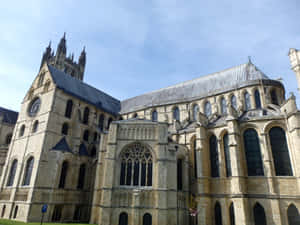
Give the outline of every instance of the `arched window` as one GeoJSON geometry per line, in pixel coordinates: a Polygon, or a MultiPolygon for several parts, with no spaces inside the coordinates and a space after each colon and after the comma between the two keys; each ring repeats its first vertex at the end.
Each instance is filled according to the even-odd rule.
{"type": "Polygon", "coordinates": [[[260,94],[258,90],[255,90],[254,94],[255,96],[255,104],[257,109],[261,108],[261,105],[260,94]]]}
{"type": "Polygon", "coordinates": [[[128,214],[124,212],[122,212],[119,216],[119,225],[128,225],[128,214]]]}
{"type": "Polygon", "coordinates": [[[257,132],[254,129],[250,128],[245,131],[243,135],[244,137],[244,144],[246,157],[248,173],[248,176],[262,176],[264,175],[262,159],[257,132]]]}
{"type": "Polygon", "coordinates": [[[222,216],[221,207],[219,202],[216,202],[215,207],[215,225],[222,225],[222,216]]]}
{"type": "Polygon", "coordinates": [[[230,155],[229,141],[229,137],[227,133],[223,136],[223,141],[224,153],[225,159],[226,175],[227,177],[232,176],[231,164],[230,155]]]}
{"type": "Polygon", "coordinates": [[[205,114],[208,118],[211,114],[211,106],[210,102],[207,101],[205,104],[204,108],[205,114]]]}
{"type": "Polygon", "coordinates": [[[288,217],[288,221],[289,225],[299,225],[300,221],[300,216],[298,210],[295,206],[296,205],[292,204],[288,207],[287,213],[288,217]]]}
{"type": "Polygon", "coordinates": [[[231,97],[231,105],[236,111],[237,109],[237,102],[236,97],[237,96],[233,95],[231,97]]]}
{"type": "Polygon", "coordinates": [[[291,176],[293,175],[291,165],[289,154],[289,152],[287,144],[285,132],[282,128],[278,127],[273,127],[269,132],[270,141],[274,163],[275,168],[276,176],[291,176]]]}
{"type": "Polygon", "coordinates": [[[9,145],[11,143],[12,137],[12,133],[10,133],[6,136],[5,143],[7,145],[9,145]]]}
{"type": "Polygon", "coordinates": [[[19,137],[22,137],[24,135],[25,129],[25,125],[23,124],[20,129],[19,133],[19,137]]]}
{"type": "Polygon", "coordinates": [[[183,178],[182,173],[183,167],[182,163],[183,165],[183,161],[182,159],[178,159],[177,162],[177,190],[180,191],[183,189],[183,178]]]}
{"type": "Polygon", "coordinates": [[[89,139],[89,131],[87,130],[85,130],[83,135],[83,139],[84,141],[88,141],[89,139]]]}
{"type": "Polygon", "coordinates": [[[89,118],[89,113],[90,111],[88,107],[85,107],[84,111],[83,122],[84,124],[88,124],[89,118]]]}
{"type": "Polygon", "coordinates": [[[178,107],[175,107],[173,110],[173,119],[177,121],[180,121],[180,112],[178,107]]]}
{"type": "Polygon", "coordinates": [[[86,168],[85,164],[81,164],[79,171],[78,181],[77,185],[77,189],[83,189],[84,185],[85,175],[86,168]]]}
{"type": "Polygon", "coordinates": [[[99,127],[101,131],[103,130],[104,126],[104,116],[102,113],[99,117],[98,127],[99,127]]]}
{"type": "Polygon", "coordinates": [[[62,205],[56,205],[54,208],[54,210],[52,216],[52,220],[53,222],[60,221],[62,212],[62,205]]]}
{"type": "Polygon", "coordinates": [[[16,205],[14,211],[13,218],[14,220],[17,216],[18,212],[18,205],[16,205]]]}
{"type": "Polygon", "coordinates": [[[143,225],[152,225],[152,218],[151,214],[147,213],[145,213],[143,217],[143,225]]]}
{"type": "Polygon", "coordinates": [[[6,206],[5,204],[2,209],[1,217],[3,218],[5,214],[6,206]]]}
{"type": "Polygon", "coordinates": [[[73,219],[75,221],[80,221],[82,216],[83,207],[79,205],[76,205],[74,212],[73,219]]]}
{"type": "Polygon", "coordinates": [[[245,109],[246,111],[251,109],[251,107],[250,96],[248,92],[246,92],[244,93],[244,97],[245,109]]]}
{"type": "Polygon", "coordinates": [[[64,135],[68,135],[68,128],[69,128],[67,123],[64,123],[62,127],[61,133],[64,135]]]}
{"type": "Polygon", "coordinates": [[[108,130],[110,126],[110,125],[113,120],[111,117],[108,119],[107,128],[108,130]]]}
{"type": "Polygon", "coordinates": [[[197,144],[196,146],[197,142],[195,137],[192,144],[192,145],[194,160],[194,175],[196,179],[197,177],[197,144]]]}
{"type": "Polygon", "coordinates": [[[96,147],[94,145],[91,151],[91,157],[95,157],[96,155],[96,147]]]}
{"type": "Polygon", "coordinates": [[[72,100],[68,100],[66,105],[65,116],[65,117],[70,118],[71,118],[73,105],[73,101],[72,100]]]}
{"type": "Polygon", "coordinates": [[[271,97],[271,100],[272,104],[278,105],[278,100],[277,96],[276,91],[274,88],[273,91],[272,89],[270,93],[271,97]]]}
{"type": "Polygon", "coordinates": [[[25,173],[23,183],[23,185],[30,185],[30,183],[32,172],[33,167],[34,163],[34,158],[32,157],[30,157],[27,161],[25,169],[25,173]]]}
{"type": "Polygon", "coordinates": [[[258,203],[256,203],[253,209],[254,217],[254,219],[255,225],[267,225],[266,220],[265,212],[263,207],[258,203]]]}
{"type": "Polygon", "coordinates": [[[211,176],[214,177],[219,177],[219,164],[218,149],[218,145],[216,136],[212,135],[209,140],[210,155],[211,171],[211,176]]]}
{"type": "Polygon", "coordinates": [[[224,97],[222,97],[221,102],[221,113],[224,115],[228,114],[227,113],[227,105],[226,101],[224,97]]]}
{"type": "Polygon", "coordinates": [[[235,217],[234,208],[234,204],[232,203],[231,202],[229,210],[230,220],[230,225],[235,225],[235,217]]]}
{"type": "Polygon", "coordinates": [[[120,156],[121,162],[120,181],[120,185],[143,186],[152,186],[152,155],[149,149],[145,146],[139,143],[134,143],[129,146],[123,150],[120,156]]]}
{"type": "Polygon", "coordinates": [[[59,188],[64,188],[65,186],[67,176],[68,166],[68,162],[66,161],[64,161],[62,165],[60,178],[59,183],[59,188]]]}
{"type": "Polygon", "coordinates": [[[158,115],[156,110],[152,111],[152,120],[153,122],[157,122],[158,118],[158,115]]]}
{"type": "Polygon", "coordinates": [[[16,158],[12,163],[10,170],[10,172],[8,177],[7,186],[11,186],[13,185],[16,172],[18,160],[17,162],[16,158]]]}
{"type": "Polygon", "coordinates": [[[200,107],[196,104],[194,104],[193,107],[193,120],[196,121],[198,120],[199,108],[200,107]]]}
{"type": "Polygon", "coordinates": [[[32,133],[35,133],[37,131],[39,122],[36,120],[33,125],[32,129],[32,133]]]}

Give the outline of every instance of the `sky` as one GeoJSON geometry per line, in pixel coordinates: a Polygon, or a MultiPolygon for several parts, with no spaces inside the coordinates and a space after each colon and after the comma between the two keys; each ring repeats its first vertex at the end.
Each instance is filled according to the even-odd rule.
{"type": "Polygon", "coordinates": [[[198,77],[248,62],[248,55],[256,66],[272,79],[282,78],[286,91],[286,97],[290,97],[290,91],[295,93],[299,107],[300,102],[295,75],[291,69],[288,54],[290,48],[300,49],[300,0],[253,0],[249,1],[233,0],[222,1],[218,0],[144,0],[75,1],[67,0],[34,0],[18,1],[12,0],[0,2],[0,106],[19,111],[21,103],[33,80],[38,72],[43,53],[50,40],[54,50],[65,31],[67,42],[67,55],[74,53],[77,60],[82,49],[86,45],[87,59],[84,81],[118,99],[122,100],[198,77]]]}

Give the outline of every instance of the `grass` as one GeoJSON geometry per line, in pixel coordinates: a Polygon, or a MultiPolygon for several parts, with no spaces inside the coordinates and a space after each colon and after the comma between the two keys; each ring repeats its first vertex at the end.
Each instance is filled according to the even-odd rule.
{"type": "MultiPolygon", "coordinates": [[[[1,219],[0,219],[0,225],[40,225],[39,221],[38,223],[26,223],[18,221],[11,220],[1,219]]],[[[43,223],[43,225],[87,225],[87,224],[71,223],[43,223]]]]}

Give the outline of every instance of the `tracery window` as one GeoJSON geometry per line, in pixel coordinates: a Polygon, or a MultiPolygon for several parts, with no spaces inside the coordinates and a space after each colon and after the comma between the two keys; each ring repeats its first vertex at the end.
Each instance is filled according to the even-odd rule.
{"type": "Polygon", "coordinates": [[[69,99],[67,102],[66,107],[65,113],[65,117],[70,118],[71,118],[72,111],[73,105],[73,101],[69,99]]]}
{"type": "Polygon", "coordinates": [[[230,221],[230,225],[235,225],[235,216],[234,209],[234,205],[235,204],[231,203],[229,209],[230,221]]]}
{"type": "Polygon", "coordinates": [[[298,210],[294,204],[291,204],[288,208],[287,212],[288,216],[288,219],[289,225],[299,225],[300,217],[298,210]]]}
{"type": "Polygon", "coordinates": [[[61,133],[64,135],[67,135],[68,133],[68,128],[69,128],[67,123],[64,123],[62,127],[61,133]]]}
{"type": "Polygon", "coordinates": [[[98,127],[99,127],[101,131],[103,130],[104,126],[104,116],[102,113],[99,117],[98,127]]]}
{"type": "Polygon", "coordinates": [[[10,170],[10,172],[8,177],[7,186],[11,186],[13,185],[16,172],[18,160],[17,162],[16,158],[12,163],[10,170]]]}
{"type": "Polygon", "coordinates": [[[244,95],[245,109],[246,111],[251,109],[251,107],[250,96],[248,92],[245,92],[244,95]]]}
{"type": "Polygon", "coordinates": [[[255,90],[254,94],[255,96],[255,101],[256,107],[257,109],[261,108],[261,105],[260,94],[258,90],[255,90]]]}
{"type": "Polygon", "coordinates": [[[272,127],[274,128],[270,129],[269,134],[272,152],[274,163],[276,176],[291,176],[293,175],[292,171],[290,158],[289,156],[289,152],[287,144],[285,131],[282,128],[278,127],[272,127]]]}
{"type": "Polygon", "coordinates": [[[88,107],[85,107],[84,111],[83,122],[84,124],[88,124],[89,118],[89,113],[90,111],[88,107]]]}
{"type": "Polygon", "coordinates": [[[222,225],[222,216],[221,207],[219,202],[216,202],[215,207],[215,225],[222,225]]]}
{"type": "Polygon", "coordinates": [[[236,97],[237,96],[233,95],[231,97],[231,105],[236,111],[237,109],[237,102],[236,97]]]}
{"type": "Polygon", "coordinates": [[[77,189],[83,189],[84,185],[85,175],[86,168],[85,164],[81,164],[79,171],[78,181],[77,185],[77,189]]]}
{"type": "Polygon", "coordinates": [[[224,97],[222,97],[221,102],[221,113],[224,115],[228,114],[227,113],[227,105],[226,101],[224,97]]]}
{"type": "Polygon", "coordinates": [[[64,161],[62,165],[60,178],[59,183],[59,188],[64,188],[65,186],[67,176],[68,166],[68,162],[66,161],[64,161]]]}
{"type": "Polygon", "coordinates": [[[229,141],[229,137],[227,133],[223,136],[223,141],[224,153],[225,159],[226,175],[227,177],[232,176],[231,164],[230,155],[229,141]]]}
{"type": "Polygon", "coordinates": [[[254,129],[250,128],[245,131],[243,135],[244,137],[244,143],[246,158],[247,164],[248,176],[262,176],[264,175],[262,159],[258,136],[256,131],[254,129]]]}
{"type": "Polygon", "coordinates": [[[153,162],[152,155],[149,149],[145,146],[139,143],[134,143],[123,150],[120,156],[121,162],[120,181],[120,185],[137,186],[152,186],[152,166],[153,162]]]}
{"type": "Polygon", "coordinates": [[[218,149],[218,145],[216,136],[212,135],[209,140],[210,155],[211,171],[211,176],[214,177],[219,177],[219,164],[218,149]]]}
{"type": "Polygon", "coordinates": [[[157,122],[158,120],[158,115],[156,110],[152,111],[152,120],[153,122],[157,122]]]}
{"type": "Polygon", "coordinates": [[[276,91],[274,88],[270,93],[271,97],[271,100],[272,104],[278,105],[278,100],[277,96],[276,91]]]}
{"type": "Polygon", "coordinates": [[[199,108],[198,104],[195,104],[193,107],[193,120],[196,121],[198,120],[199,108]]]}
{"type": "Polygon", "coordinates": [[[259,203],[256,203],[253,209],[254,217],[254,219],[255,225],[267,225],[266,221],[266,217],[264,209],[259,203]]]}
{"type": "Polygon", "coordinates": [[[143,225],[152,225],[152,218],[151,214],[147,213],[145,213],[143,217],[143,225]]]}
{"type": "Polygon", "coordinates": [[[178,107],[175,107],[173,110],[173,119],[177,121],[181,120],[180,119],[180,112],[178,107]]]}
{"type": "Polygon", "coordinates": [[[208,118],[211,114],[211,106],[210,102],[207,101],[205,104],[204,108],[205,114],[208,118]]]}
{"type": "Polygon", "coordinates": [[[25,173],[23,183],[23,185],[30,185],[30,182],[33,168],[34,160],[33,156],[32,158],[31,156],[27,161],[25,169],[25,173]]]}

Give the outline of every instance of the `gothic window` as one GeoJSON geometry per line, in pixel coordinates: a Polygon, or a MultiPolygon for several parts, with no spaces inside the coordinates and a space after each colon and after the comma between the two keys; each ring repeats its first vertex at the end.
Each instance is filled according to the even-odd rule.
{"type": "Polygon", "coordinates": [[[109,129],[110,125],[113,120],[111,117],[108,119],[107,125],[107,129],[109,129]]]}
{"type": "Polygon", "coordinates": [[[88,141],[89,137],[89,131],[87,130],[85,130],[83,135],[83,139],[84,141],[88,141]]]}
{"type": "Polygon", "coordinates": [[[256,131],[254,129],[250,128],[245,131],[243,135],[244,137],[244,143],[246,158],[247,164],[248,176],[262,176],[264,175],[262,159],[258,136],[256,131]]]}
{"type": "Polygon", "coordinates": [[[219,202],[216,202],[215,207],[215,225],[222,225],[222,216],[221,207],[219,202]]]}
{"type": "Polygon", "coordinates": [[[266,217],[264,209],[259,203],[256,203],[253,209],[254,217],[254,221],[255,223],[253,224],[258,225],[267,225],[266,221],[266,217]]]}
{"type": "Polygon", "coordinates": [[[128,225],[128,214],[124,212],[122,212],[119,216],[119,225],[128,225]]]}
{"type": "Polygon", "coordinates": [[[227,113],[227,105],[226,101],[224,97],[222,97],[221,102],[221,113],[224,115],[228,114],[227,113]]]}
{"type": "Polygon", "coordinates": [[[214,177],[219,177],[219,164],[218,149],[218,145],[216,136],[212,135],[209,140],[210,155],[211,171],[211,176],[214,177]]]}
{"type": "Polygon", "coordinates": [[[158,118],[158,115],[156,110],[152,111],[152,120],[153,122],[157,122],[158,118]]]}
{"type": "Polygon", "coordinates": [[[37,131],[39,122],[36,120],[33,125],[32,129],[32,133],[35,133],[37,131]]]}
{"type": "Polygon", "coordinates": [[[293,175],[292,171],[290,158],[289,156],[289,152],[287,144],[285,131],[282,128],[278,127],[273,127],[269,132],[271,146],[274,163],[276,176],[291,176],[293,175]]]}
{"type": "Polygon", "coordinates": [[[12,138],[12,134],[10,133],[6,136],[5,143],[7,145],[9,145],[11,142],[12,138]]]}
{"type": "Polygon", "coordinates": [[[236,97],[237,96],[233,95],[231,97],[231,105],[236,111],[237,109],[237,102],[236,97]]]}
{"type": "Polygon", "coordinates": [[[98,126],[101,131],[103,130],[104,126],[104,116],[102,113],[99,117],[99,119],[98,126]]]}
{"type": "Polygon", "coordinates": [[[18,212],[18,205],[16,205],[14,211],[13,218],[14,220],[17,216],[18,212]]]}
{"type": "Polygon", "coordinates": [[[59,183],[59,187],[57,188],[64,188],[65,186],[67,176],[68,166],[68,162],[64,161],[62,165],[60,177],[59,183]]]}
{"type": "Polygon", "coordinates": [[[25,173],[23,183],[23,185],[30,185],[30,182],[33,168],[34,162],[34,158],[32,157],[30,157],[27,161],[25,169],[25,173]]]}
{"type": "Polygon", "coordinates": [[[68,135],[68,131],[69,127],[67,123],[64,123],[62,127],[61,133],[64,135],[68,135]]]}
{"type": "Polygon", "coordinates": [[[96,155],[96,147],[94,145],[91,151],[91,157],[95,157],[96,155]]]}
{"type": "Polygon", "coordinates": [[[178,107],[175,107],[173,110],[173,119],[177,121],[181,120],[180,119],[180,112],[178,107]]]}
{"type": "Polygon", "coordinates": [[[71,118],[72,111],[73,105],[73,101],[69,99],[67,102],[66,107],[65,113],[65,117],[70,118],[71,118]]]}
{"type": "Polygon", "coordinates": [[[193,120],[196,121],[197,121],[199,112],[199,107],[196,103],[194,106],[193,104],[193,120]]]}
{"type": "Polygon", "coordinates": [[[152,225],[152,218],[151,214],[147,213],[145,213],[143,217],[143,225],[152,225]]]}
{"type": "Polygon", "coordinates": [[[194,138],[192,147],[193,151],[194,161],[194,175],[196,179],[197,177],[197,150],[196,146],[197,148],[196,142],[196,138],[194,138]]]}
{"type": "Polygon", "coordinates": [[[278,105],[278,100],[277,96],[276,91],[274,88],[270,93],[271,97],[271,100],[272,104],[278,105]]]}
{"type": "Polygon", "coordinates": [[[16,172],[18,160],[17,162],[16,158],[12,163],[10,170],[10,172],[8,177],[7,186],[11,186],[13,185],[16,172]]]}
{"type": "Polygon", "coordinates": [[[287,213],[288,215],[288,219],[289,225],[299,225],[300,220],[300,216],[298,210],[295,206],[296,205],[292,204],[288,207],[287,213]]]}
{"type": "Polygon", "coordinates": [[[54,208],[54,210],[52,216],[52,220],[53,222],[60,221],[62,212],[62,205],[56,205],[54,208]]]}
{"type": "Polygon", "coordinates": [[[261,105],[260,94],[258,90],[255,90],[254,94],[255,96],[255,104],[257,109],[260,109],[261,107],[261,105]]]}
{"type": "Polygon", "coordinates": [[[205,104],[204,109],[205,107],[204,112],[205,110],[205,114],[208,118],[211,114],[211,106],[210,102],[207,101],[205,104]]]}
{"type": "Polygon", "coordinates": [[[231,164],[230,155],[229,141],[229,137],[227,133],[223,136],[223,141],[224,153],[225,159],[226,175],[227,177],[232,176],[231,164]]]}
{"type": "Polygon", "coordinates": [[[121,162],[120,181],[120,185],[137,186],[152,186],[152,161],[153,163],[152,155],[149,149],[148,149],[143,145],[139,143],[134,143],[123,150],[120,156],[121,162]]]}
{"type": "Polygon", "coordinates": [[[85,164],[81,164],[79,171],[78,181],[77,185],[77,189],[83,189],[84,185],[85,175],[86,168],[85,164]]]}
{"type": "Polygon", "coordinates": [[[90,111],[88,107],[85,107],[84,111],[83,122],[84,124],[88,124],[89,119],[89,115],[90,111]]]}
{"type": "Polygon", "coordinates": [[[178,159],[177,162],[177,190],[180,191],[183,189],[183,178],[182,174],[183,166],[183,161],[182,159],[178,159]]]}
{"type": "Polygon", "coordinates": [[[83,207],[79,205],[76,205],[73,217],[74,222],[75,221],[80,221],[82,216],[83,207]]]}
{"type": "Polygon", "coordinates": [[[232,203],[231,202],[229,210],[230,218],[230,225],[235,225],[235,217],[234,208],[234,204],[232,203]]]}
{"type": "Polygon", "coordinates": [[[2,209],[1,217],[3,218],[5,214],[6,205],[4,205],[2,209]]]}
{"type": "Polygon", "coordinates": [[[245,92],[244,95],[245,109],[246,111],[251,109],[251,107],[250,96],[248,92],[245,92]]]}
{"type": "Polygon", "coordinates": [[[22,137],[24,135],[25,129],[25,125],[22,125],[19,132],[19,137],[22,137]]]}

